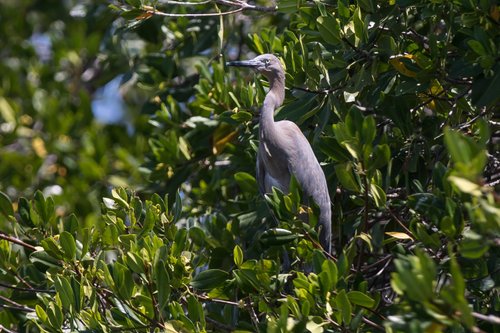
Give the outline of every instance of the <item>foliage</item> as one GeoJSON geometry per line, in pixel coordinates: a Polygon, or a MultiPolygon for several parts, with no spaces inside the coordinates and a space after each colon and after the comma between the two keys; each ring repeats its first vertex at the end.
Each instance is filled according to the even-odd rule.
{"type": "Polygon", "coordinates": [[[133,0],[111,4],[87,1],[70,7],[27,1],[1,4],[2,74],[0,85],[0,176],[0,308],[0,325],[7,331],[115,330],[184,332],[257,331],[280,332],[385,331],[391,332],[500,331],[499,258],[500,223],[498,121],[500,81],[500,6],[493,1],[301,1],[283,0],[276,8],[229,1],[217,1],[188,6],[133,0]],[[334,254],[326,254],[318,246],[314,225],[315,208],[300,206],[300,189],[293,182],[289,195],[275,191],[263,198],[258,193],[254,173],[258,106],[262,103],[267,83],[252,73],[226,70],[223,59],[269,52],[280,54],[287,71],[285,103],[275,118],[296,121],[312,145],[327,175],[334,209],[334,254]],[[134,133],[128,136],[125,126],[97,124],[89,110],[97,88],[121,73],[128,82],[122,86],[133,114],[134,133]],[[43,60],[27,40],[34,31],[45,31],[52,40],[52,58],[43,60]],[[308,213],[312,225],[301,223],[299,213],[308,213]],[[62,194],[50,195],[52,186],[61,186],[62,194]],[[25,12],[32,18],[23,26],[25,12]]]}

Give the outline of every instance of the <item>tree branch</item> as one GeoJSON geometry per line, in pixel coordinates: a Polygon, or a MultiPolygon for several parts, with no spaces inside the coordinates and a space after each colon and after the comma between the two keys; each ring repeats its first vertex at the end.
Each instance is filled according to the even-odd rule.
{"type": "Polygon", "coordinates": [[[474,312],[472,312],[472,316],[477,319],[491,323],[496,325],[500,325],[500,317],[493,315],[485,315],[480,313],[474,312]]]}
{"type": "Polygon", "coordinates": [[[12,305],[6,305],[0,304],[0,308],[7,308],[20,311],[29,312],[34,312],[35,310],[22,304],[15,302],[6,297],[0,295],[0,300],[2,300],[12,305]]]}
{"type": "Polygon", "coordinates": [[[51,290],[44,289],[28,288],[14,286],[10,285],[0,282],[0,287],[21,291],[39,293],[37,292],[44,293],[55,293],[55,291],[51,290]]]}
{"type": "Polygon", "coordinates": [[[172,4],[182,6],[197,6],[201,4],[206,4],[212,2],[216,4],[237,8],[225,11],[218,12],[204,13],[168,13],[164,11],[159,10],[155,7],[144,5],[139,8],[144,11],[146,15],[155,15],[167,17],[216,17],[234,14],[245,10],[249,10],[272,13],[270,12],[276,12],[278,6],[260,6],[249,4],[246,2],[238,0],[233,1],[229,0],[214,0],[210,1],[193,2],[185,1],[166,1],[165,4],[172,4]]]}
{"type": "Polygon", "coordinates": [[[32,251],[36,251],[37,250],[36,247],[21,240],[14,237],[8,235],[2,232],[0,232],[0,239],[3,239],[8,241],[22,246],[32,251]]]}

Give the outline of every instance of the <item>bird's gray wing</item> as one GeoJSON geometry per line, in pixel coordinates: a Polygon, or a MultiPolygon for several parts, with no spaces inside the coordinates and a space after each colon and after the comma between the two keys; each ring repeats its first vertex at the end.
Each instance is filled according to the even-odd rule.
{"type": "Polygon", "coordinates": [[[328,187],[324,173],[309,143],[296,124],[283,120],[280,124],[280,131],[286,135],[288,144],[287,151],[290,152],[289,159],[289,170],[294,176],[301,187],[304,195],[313,199],[320,209],[319,223],[320,227],[320,241],[324,249],[329,252],[331,249],[331,203],[329,195],[328,187]]]}
{"type": "Polygon", "coordinates": [[[265,173],[266,173],[264,164],[261,159],[260,156],[259,152],[257,152],[256,171],[256,178],[259,190],[259,191],[263,196],[266,192],[265,179],[265,173]]]}

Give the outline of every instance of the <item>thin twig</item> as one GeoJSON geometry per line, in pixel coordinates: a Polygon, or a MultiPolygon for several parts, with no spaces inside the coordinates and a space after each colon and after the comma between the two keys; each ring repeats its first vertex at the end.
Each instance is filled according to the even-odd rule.
{"type": "Polygon", "coordinates": [[[2,325],[0,325],[0,332],[13,333],[17,333],[14,331],[12,331],[6,328],[2,325]]]}
{"type": "Polygon", "coordinates": [[[385,331],[384,327],[370,320],[363,316],[362,319],[362,321],[372,327],[385,332],[385,331]]]}
{"type": "Polygon", "coordinates": [[[257,333],[261,332],[260,331],[259,326],[259,321],[256,313],[252,303],[251,302],[247,302],[246,307],[249,312],[252,322],[257,333]]]}
{"type": "Polygon", "coordinates": [[[36,247],[21,240],[14,237],[8,235],[2,232],[0,232],[0,239],[3,239],[8,241],[22,246],[30,250],[35,251],[37,250],[36,247]]]}
{"type": "Polygon", "coordinates": [[[310,90],[312,89],[302,87],[294,86],[289,89],[293,90],[299,90],[310,93],[317,94],[327,95],[342,89],[347,85],[345,84],[338,87],[321,90],[310,90]]]}
{"type": "Polygon", "coordinates": [[[241,7],[234,10],[226,11],[227,12],[211,13],[188,13],[184,14],[172,13],[166,13],[158,10],[154,8],[148,6],[144,6],[143,9],[147,14],[168,17],[206,17],[223,16],[237,13],[242,11],[246,8],[241,7]]]}
{"type": "Polygon", "coordinates": [[[413,236],[412,232],[407,228],[404,224],[394,213],[389,207],[388,210],[389,213],[393,218],[408,234],[408,235],[413,236]]]}
{"type": "Polygon", "coordinates": [[[164,0],[163,0],[159,2],[166,5],[171,5],[190,6],[194,6],[207,4],[213,1],[209,0],[202,1],[196,2],[182,1],[164,0]]]}
{"type": "Polygon", "coordinates": [[[472,312],[472,316],[477,319],[491,323],[496,325],[500,325],[500,317],[494,315],[488,314],[490,315],[485,315],[480,313],[474,312],[472,312]]]}
{"type": "Polygon", "coordinates": [[[31,292],[40,293],[55,293],[55,291],[51,290],[44,289],[28,288],[14,286],[2,283],[1,281],[0,283],[0,287],[21,291],[31,292]]]}
{"type": "MultiPolygon", "coordinates": [[[[233,14],[247,10],[251,10],[265,12],[274,12],[277,10],[277,6],[273,6],[269,7],[253,5],[247,3],[242,1],[214,0],[213,2],[217,4],[233,7],[238,7],[235,9],[226,11],[207,13],[186,13],[182,14],[178,13],[168,13],[159,10],[154,7],[148,6],[142,6],[141,9],[147,14],[151,15],[155,15],[167,17],[205,17],[224,16],[233,14]]],[[[205,1],[198,3],[193,2],[171,1],[166,2],[168,3],[178,5],[194,6],[196,5],[205,4],[213,1],[205,1]]]]}
{"type": "Polygon", "coordinates": [[[394,255],[390,254],[369,265],[362,267],[361,271],[365,272],[370,269],[377,266],[381,263],[392,258],[393,256],[394,255]]]}
{"type": "MultiPolygon", "coordinates": [[[[470,126],[480,118],[486,115],[487,114],[487,110],[485,107],[480,113],[468,121],[462,124],[457,127],[458,130],[463,130],[468,127],[470,126]]],[[[433,139],[436,140],[440,138],[440,137],[444,136],[444,131],[437,136],[433,139]]]]}
{"type": "Polygon", "coordinates": [[[218,303],[239,307],[242,305],[238,302],[231,301],[220,299],[211,298],[209,297],[204,295],[200,295],[195,293],[192,294],[194,295],[201,300],[205,301],[209,301],[213,302],[218,303]]]}
{"type": "MultiPolygon", "coordinates": [[[[369,221],[369,211],[368,213],[369,205],[369,194],[370,196],[368,178],[365,171],[366,169],[363,162],[363,179],[364,193],[363,191],[364,197],[364,206],[362,227],[363,229],[363,233],[367,234],[369,229],[368,227],[369,221]]],[[[360,247],[358,257],[358,261],[356,267],[356,271],[360,271],[363,259],[363,254],[365,247],[365,243],[366,242],[362,241],[360,247]]]]}
{"type": "Polygon", "coordinates": [[[223,330],[228,332],[232,332],[234,331],[234,327],[231,326],[220,322],[216,320],[209,317],[205,317],[206,321],[213,325],[217,330],[218,331],[223,330]]]}
{"type": "Polygon", "coordinates": [[[35,310],[22,304],[16,302],[6,297],[0,295],[0,300],[2,300],[12,305],[0,305],[0,307],[8,308],[26,312],[34,312],[35,310]]]}

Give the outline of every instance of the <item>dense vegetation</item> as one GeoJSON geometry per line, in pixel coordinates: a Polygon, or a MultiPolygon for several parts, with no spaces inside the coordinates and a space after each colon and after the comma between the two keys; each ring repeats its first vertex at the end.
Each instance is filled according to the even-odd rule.
{"type": "Polygon", "coordinates": [[[378,331],[397,332],[500,332],[500,142],[500,4],[494,0],[284,1],[252,4],[233,0],[189,2],[130,0],[113,2],[91,1],[6,0],[0,3],[0,288],[0,332],[37,331],[296,332],[378,331]],[[333,203],[334,251],[329,255],[318,247],[316,230],[296,217],[305,211],[314,225],[315,208],[300,206],[300,189],[295,186],[289,195],[277,191],[263,198],[258,194],[254,171],[259,110],[268,82],[248,71],[228,70],[223,63],[237,58],[246,59],[261,53],[277,53],[286,68],[286,101],[275,117],[295,121],[311,143],[325,171],[333,203]],[[284,250],[292,261],[290,271],[281,269],[284,250]],[[105,119],[101,113],[109,109],[123,112],[105,119]]]}

